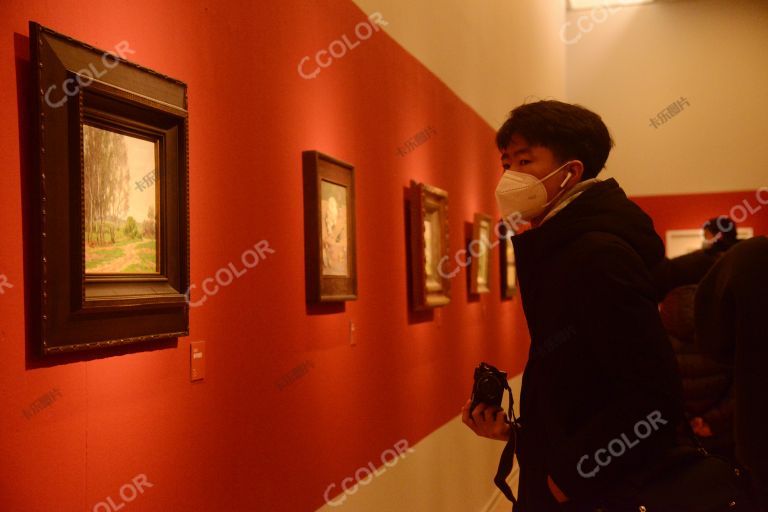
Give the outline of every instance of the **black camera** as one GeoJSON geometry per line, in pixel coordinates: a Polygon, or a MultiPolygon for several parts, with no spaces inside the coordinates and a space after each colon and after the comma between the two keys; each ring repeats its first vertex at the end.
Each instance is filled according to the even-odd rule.
{"type": "Polygon", "coordinates": [[[474,381],[471,398],[470,415],[477,404],[483,403],[491,406],[501,408],[503,396],[505,390],[509,392],[509,406],[506,418],[511,427],[509,439],[502,453],[494,482],[503,493],[513,504],[513,512],[517,509],[517,501],[506,480],[510,474],[514,464],[514,457],[516,450],[518,432],[521,428],[513,409],[513,396],[507,380],[507,374],[482,361],[474,372],[474,381]]]}
{"type": "MultiPolygon", "coordinates": [[[[474,371],[474,381],[471,398],[470,414],[477,404],[482,403],[492,406],[501,407],[504,391],[509,388],[507,380],[507,373],[499,370],[483,361],[474,371]]],[[[513,400],[510,392],[510,402],[513,400]]]]}

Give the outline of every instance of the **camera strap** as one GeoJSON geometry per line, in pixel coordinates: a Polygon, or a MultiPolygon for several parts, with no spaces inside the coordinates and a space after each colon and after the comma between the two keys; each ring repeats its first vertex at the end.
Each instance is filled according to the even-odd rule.
{"type": "Polygon", "coordinates": [[[513,409],[513,398],[511,389],[505,380],[504,385],[509,394],[509,405],[507,415],[507,419],[510,421],[511,431],[509,439],[501,455],[496,475],[494,478],[494,482],[508,500],[512,502],[513,506],[512,511],[515,512],[517,505],[517,501],[512,491],[507,482],[507,478],[511,473],[514,463],[514,457],[516,449],[519,425],[513,409]]]}

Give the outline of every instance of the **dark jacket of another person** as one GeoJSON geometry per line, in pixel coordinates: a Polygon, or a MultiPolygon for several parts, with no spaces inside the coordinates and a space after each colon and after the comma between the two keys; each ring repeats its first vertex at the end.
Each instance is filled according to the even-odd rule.
{"type": "Polygon", "coordinates": [[[522,302],[531,338],[530,356],[523,375],[521,406],[522,430],[517,451],[520,465],[519,501],[522,512],[545,512],[559,509],[547,486],[548,474],[574,504],[597,502],[605,495],[621,492],[620,488],[634,477],[644,474],[663,452],[676,444],[674,429],[682,419],[681,384],[674,355],[659,317],[656,295],[649,271],[663,259],[664,247],[649,218],[637,205],[629,200],[613,178],[590,187],[564,209],[537,228],[513,237],[522,302]],[[632,446],[590,477],[583,477],[598,468],[594,454],[625,434],[632,446]],[[667,423],[638,443],[634,426],[656,412],[667,423]]]}
{"type": "Polygon", "coordinates": [[[768,507],[768,406],[768,237],[757,237],[741,242],[728,251],[699,284],[695,301],[696,336],[703,349],[721,362],[733,366],[734,378],[734,422],[737,460],[750,469],[762,492],[763,504],[768,507]]]}
{"type": "Polygon", "coordinates": [[[708,451],[733,459],[733,383],[732,366],[719,363],[707,354],[702,353],[701,349],[696,342],[694,324],[694,301],[697,285],[689,285],[673,289],[660,305],[661,318],[674,349],[683,383],[684,408],[690,418],[701,417],[712,430],[712,437],[699,438],[701,443],[708,451]]]}
{"type": "Polygon", "coordinates": [[[652,276],[659,295],[659,300],[663,299],[671,290],[684,285],[698,284],[701,280],[726,251],[735,245],[738,241],[727,239],[720,239],[712,247],[697,250],[687,254],[670,259],[665,257],[652,271],[652,276]]]}

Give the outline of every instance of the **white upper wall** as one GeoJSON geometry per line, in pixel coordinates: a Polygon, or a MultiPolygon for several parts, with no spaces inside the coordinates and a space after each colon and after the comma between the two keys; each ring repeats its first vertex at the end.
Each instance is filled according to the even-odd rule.
{"type": "Polygon", "coordinates": [[[593,13],[599,23],[592,21],[590,11],[571,11],[566,18],[572,23],[564,32],[567,50],[567,99],[595,110],[603,117],[617,143],[604,175],[615,176],[630,195],[646,195],[747,190],[768,186],[768,158],[765,151],[768,120],[768,2],[764,0],[680,0],[593,13]],[[690,105],[655,129],[650,120],[683,96],[690,105]],[[588,16],[581,21],[583,34],[577,25],[581,16],[588,16]]]}
{"type": "Polygon", "coordinates": [[[532,98],[550,98],[563,99],[565,94],[565,47],[559,39],[547,35],[556,34],[565,19],[565,0],[485,0],[480,2],[463,0],[445,0],[440,2],[404,0],[353,0],[367,15],[379,11],[389,24],[383,29],[428,68],[495,129],[501,125],[512,108],[532,98]]]}
{"type": "Polygon", "coordinates": [[[768,0],[659,0],[653,4],[566,13],[565,0],[488,0],[481,2],[450,0],[440,3],[399,0],[353,0],[368,14],[379,11],[389,23],[384,29],[496,129],[514,106],[539,98],[553,98],[580,103],[602,115],[616,142],[603,177],[615,176],[630,195],[654,195],[746,190],[768,186],[768,164],[763,154],[763,130],[768,121],[768,0]],[[682,98],[685,109],[654,128],[651,119],[682,98]]]}

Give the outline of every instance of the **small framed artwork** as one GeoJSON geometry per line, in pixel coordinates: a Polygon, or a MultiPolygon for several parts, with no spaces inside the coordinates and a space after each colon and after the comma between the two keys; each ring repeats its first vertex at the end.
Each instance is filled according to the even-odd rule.
{"type": "Polygon", "coordinates": [[[34,23],[29,24],[36,112],[35,177],[35,231],[39,241],[35,267],[41,275],[39,292],[40,346],[43,355],[179,337],[189,335],[189,311],[186,295],[189,290],[189,233],[187,85],[34,23]]]}
{"type": "Polygon", "coordinates": [[[308,302],[317,303],[350,301],[357,299],[356,238],[355,225],[355,191],[354,166],[317,151],[305,151],[302,155],[303,165],[306,295],[308,302]]]}
{"type": "Polygon", "coordinates": [[[411,223],[411,237],[412,303],[415,310],[423,310],[446,305],[450,302],[450,276],[443,271],[442,266],[449,257],[449,235],[447,211],[448,205],[448,197],[447,192],[432,186],[411,181],[410,219],[411,223]]]}
{"type": "Polygon", "coordinates": [[[489,282],[489,274],[491,219],[489,215],[479,213],[474,214],[473,231],[473,235],[468,248],[471,256],[470,273],[470,292],[474,294],[490,293],[489,282]]]}
{"type": "Polygon", "coordinates": [[[499,232],[502,238],[499,240],[500,254],[501,286],[501,294],[503,299],[508,299],[514,297],[517,292],[517,281],[514,250],[512,240],[512,233],[502,221],[499,226],[499,232]]]}

